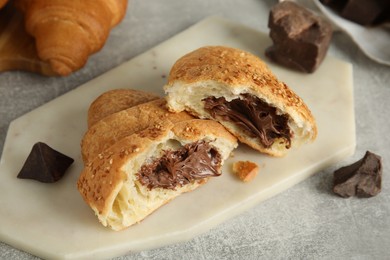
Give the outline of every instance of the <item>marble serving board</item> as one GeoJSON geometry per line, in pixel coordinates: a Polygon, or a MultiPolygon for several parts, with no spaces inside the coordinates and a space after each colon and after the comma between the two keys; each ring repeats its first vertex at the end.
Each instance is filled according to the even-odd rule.
{"type": "Polygon", "coordinates": [[[211,17],[202,21],[163,43],[97,78],[13,121],[9,128],[0,164],[0,240],[14,247],[44,258],[76,259],[83,258],[93,259],[113,257],[131,252],[150,249],[190,239],[258,203],[283,191],[313,174],[351,155],[355,148],[355,132],[351,64],[328,56],[314,74],[304,74],[288,70],[271,63],[264,56],[264,50],[271,44],[267,34],[217,17],[211,17]],[[234,156],[227,161],[223,169],[223,176],[211,180],[205,185],[190,193],[184,194],[158,210],[140,223],[123,231],[115,232],[103,227],[98,221],[93,212],[83,201],[76,188],[76,182],[82,169],[82,161],[80,155],[80,141],[87,127],[86,123],[88,106],[96,97],[105,91],[116,88],[134,88],[163,94],[162,87],[173,63],[184,54],[204,45],[224,45],[240,48],[251,52],[266,60],[273,71],[305,100],[317,120],[319,133],[316,142],[291,151],[285,158],[274,158],[260,154],[242,145],[234,152],[234,156]],[[39,140],[76,159],[64,178],[53,184],[45,184],[30,180],[16,179],[17,175],[34,144],[39,140]],[[260,167],[260,172],[252,182],[242,183],[231,172],[232,161],[247,160],[256,162],[260,167]]]}

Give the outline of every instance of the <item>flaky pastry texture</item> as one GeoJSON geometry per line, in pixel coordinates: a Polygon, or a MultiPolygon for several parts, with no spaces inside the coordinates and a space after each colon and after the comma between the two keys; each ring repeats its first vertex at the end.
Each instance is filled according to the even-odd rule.
{"type": "Polygon", "coordinates": [[[100,153],[118,141],[127,136],[146,129],[155,123],[159,123],[163,121],[168,121],[172,123],[193,119],[191,115],[185,112],[175,113],[169,112],[166,106],[166,100],[162,98],[134,106],[124,110],[117,112],[105,117],[92,125],[84,135],[81,144],[81,149],[83,160],[86,163],[95,158],[100,153]]]}
{"type": "Polygon", "coordinates": [[[102,119],[115,113],[150,101],[155,100],[159,98],[159,96],[153,93],[132,89],[114,89],[105,92],[93,101],[89,108],[88,113],[88,128],[89,128],[96,123],[102,119]]]}

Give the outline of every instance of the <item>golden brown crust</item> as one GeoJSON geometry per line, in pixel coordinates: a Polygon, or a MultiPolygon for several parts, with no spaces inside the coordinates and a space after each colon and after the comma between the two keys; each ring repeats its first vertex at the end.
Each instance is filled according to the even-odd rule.
{"type": "Polygon", "coordinates": [[[288,113],[295,110],[303,119],[311,124],[313,133],[312,140],[317,136],[317,130],[315,120],[310,111],[302,99],[298,96],[284,83],[279,81],[263,61],[258,57],[248,52],[242,50],[221,46],[206,46],[198,49],[180,58],[173,66],[170,73],[166,90],[170,88],[175,83],[179,82],[185,84],[189,84],[199,82],[213,81],[219,83],[225,84],[233,89],[244,86],[256,93],[260,94],[273,103],[279,104],[288,113]]]}
{"type": "Polygon", "coordinates": [[[156,123],[165,123],[163,121],[178,122],[194,118],[185,112],[177,113],[170,113],[166,107],[166,101],[163,99],[156,100],[126,109],[106,117],[94,124],[85,134],[81,144],[82,154],[84,162],[87,162],[94,159],[98,154],[121,139],[132,134],[145,129],[156,123]]]}
{"type": "Polygon", "coordinates": [[[235,142],[238,140],[220,124],[215,121],[207,120],[194,119],[192,120],[188,120],[176,123],[172,130],[179,138],[185,139],[194,142],[198,140],[204,136],[204,133],[208,133],[210,135],[219,137],[230,142],[235,142]]]}
{"type": "Polygon", "coordinates": [[[139,90],[129,89],[115,89],[106,92],[102,94],[96,99],[92,103],[89,108],[88,113],[88,128],[105,117],[115,113],[143,103],[145,103],[160,98],[155,94],[139,90]]]}

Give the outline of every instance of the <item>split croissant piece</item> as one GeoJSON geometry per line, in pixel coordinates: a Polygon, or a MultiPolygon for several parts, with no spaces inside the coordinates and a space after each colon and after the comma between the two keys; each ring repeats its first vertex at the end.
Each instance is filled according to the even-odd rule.
{"type": "Polygon", "coordinates": [[[99,220],[104,226],[108,226],[115,230],[121,230],[141,221],[157,209],[183,193],[191,191],[206,183],[209,178],[221,176],[223,163],[237,145],[237,139],[232,135],[221,125],[215,121],[195,119],[185,112],[177,113],[171,113],[167,110],[165,99],[159,98],[153,94],[138,90],[118,89],[106,92],[99,96],[91,105],[88,112],[88,120],[91,124],[81,143],[85,166],[78,181],[78,189],[86,203],[93,209],[99,220]]]}
{"type": "Polygon", "coordinates": [[[84,66],[89,56],[102,48],[112,27],[119,23],[126,13],[127,0],[102,0],[88,1],[39,0],[15,0],[14,5],[24,14],[25,20],[25,25],[27,32],[35,38],[38,55],[41,60],[48,62],[56,73],[64,76],[84,66]]]}
{"type": "Polygon", "coordinates": [[[318,134],[315,119],[309,109],[300,97],[296,94],[284,83],[280,81],[260,58],[250,53],[241,50],[223,46],[206,46],[187,54],[179,59],[173,66],[170,72],[168,83],[164,86],[168,107],[171,112],[187,111],[197,117],[204,119],[212,119],[221,123],[242,142],[263,153],[279,157],[286,155],[290,147],[297,147],[304,143],[314,140],[318,134]]]}
{"type": "Polygon", "coordinates": [[[231,152],[237,145],[236,139],[221,125],[214,121],[193,119],[175,123],[168,121],[157,122],[149,128],[120,140],[104,151],[87,165],[82,172],[78,181],[78,188],[86,203],[93,209],[99,220],[104,226],[108,226],[115,230],[121,230],[141,221],[157,209],[182,194],[193,190],[206,183],[211,176],[217,177],[222,174],[221,169],[224,162],[229,156],[231,152]]]}

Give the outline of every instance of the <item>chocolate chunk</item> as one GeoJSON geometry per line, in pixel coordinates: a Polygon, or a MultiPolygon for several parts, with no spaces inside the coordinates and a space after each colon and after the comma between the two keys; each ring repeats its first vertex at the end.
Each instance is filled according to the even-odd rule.
{"type": "Polygon", "coordinates": [[[321,2],[326,5],[327,5],[339,13],[344,18],[354,22],[365,26],[370,25],[382,21],[384,16],[389,15],[390,7],[390,1],[386,0],[358,0],[336,1],[322,0],[321,2]]]}
{"type": "Polygon", "coordinates": [[[205,110],[208,111],[213,118],[220,118],[225,121],[229,121],[233,123],[243,130],[248,135],[255,138],[259,138],[262,145],[267,148],[271,147],[277,138],[284,138],[287,142],[287,148],[291,147],[291,140],[292,134],[288,125],[288,117],[285,115],[278,115],[275,107],[271,107],[267,103],[252,95],[244,94],[240,98],[234,99],[229,102],[223,97],[216,98],[214,97],[203,98],[205,110]]]}
{"type": "Polygon", "coordinates": [[[347,0],[320,0],[321,3],[330,7],[334,10],[340,12],[342,11],[347,2],[347,0]]]}
{"type": "Polygon", "coordinates": [[[333,191],[342,197],[358,196],[359,197],[371,197],[377,195],[381,191],[381,187],[382,169],[381,157],[371,152],[367,151],[364,157],[360,160],[348,166],[343,167],[339,169],[334,172],[334,184],[333,191]]]}
{"type": "Polygon", "coordinates": [[[219,170],[221,166],[221,156],[208,142],[201,141],[186,145],[177,151],[167,150],[163,156],[154,160],[153,162],[142,166],[138,176],[139,181],[150,189],[157,188],[176,189],[177,186],[181,187],[195,180],[199,180],[220,175],[219,170]]]}
{"type": "Polygon", "coordinates": [[[73,159],[53,149],[46,144],[41,142],[37,142],[33,147],[29,155],[17,177],[23,179],[33,179],[42,182],[46,183],[50,183],[55,182],[62,178],[65,172],[68,168],[74,161],[73,159]]]}
{"type": "Polygon", "coordinates": [[[270,29],[270,36],[273,42],[273,46],[269,47],[265,52],[266,56],[275,62],[284,66],[297,70],[310,73],[314,72],[322,62],[328,49],[332,35],[332,27],[330,23],[320,17],[315,15],[307,9],[289,1],[285,1],[278,4],[273,7],[270,12],[268,26],[270,29]]]}

